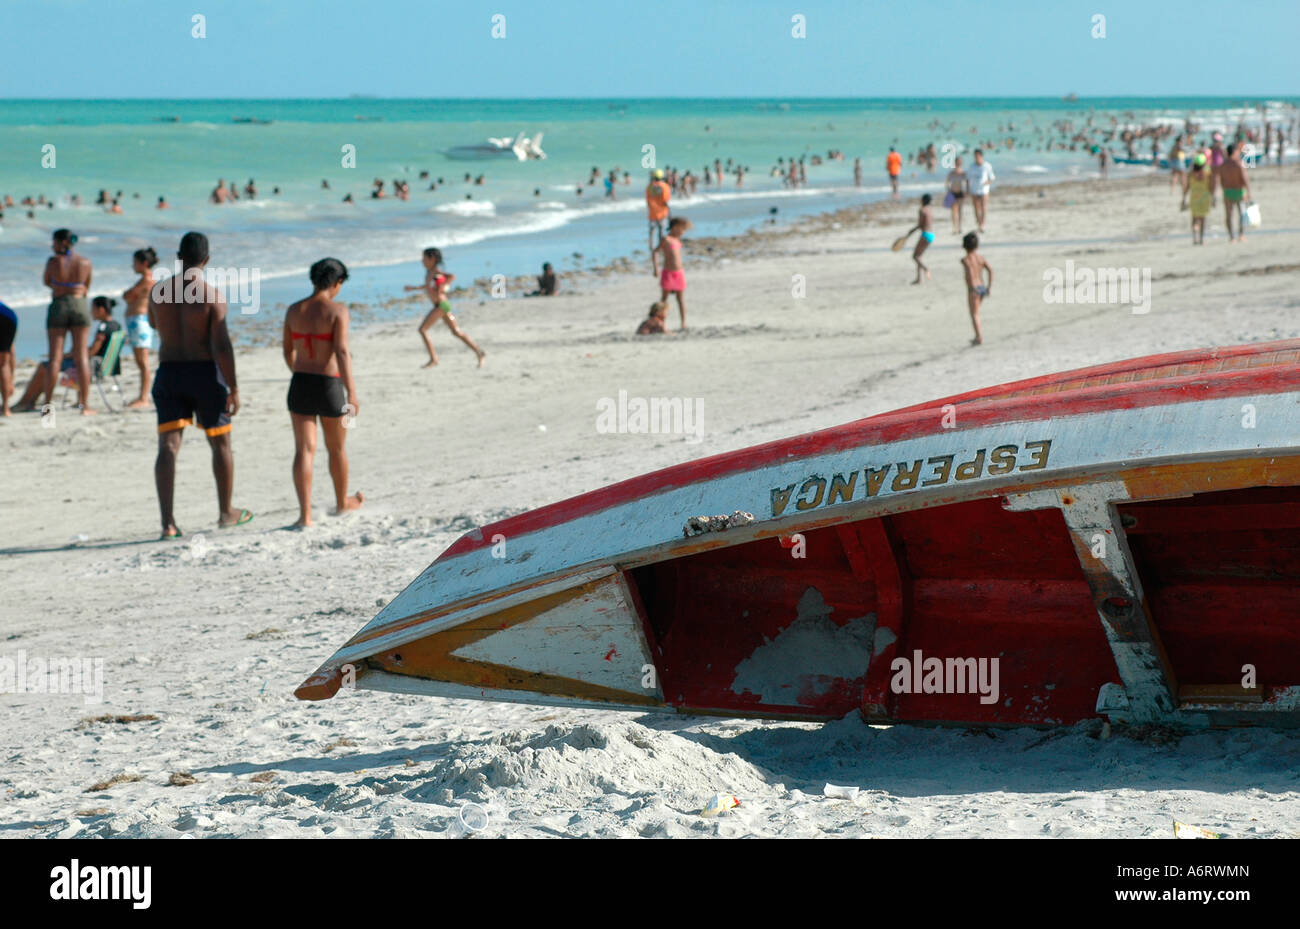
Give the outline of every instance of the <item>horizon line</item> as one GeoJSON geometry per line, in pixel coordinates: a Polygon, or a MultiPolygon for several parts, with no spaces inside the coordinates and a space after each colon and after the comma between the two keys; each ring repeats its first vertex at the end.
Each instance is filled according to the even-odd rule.
{"type": "Polygon", "coordinates": [[[478,96],[414,97],[356,93],[340,97],[267,96],[247,97],[206,96],[202,97],[99,96],[73,97],[38,96],[34,97],[0,97],[0,103],[39,102],[95,102],[128,101],[189,102],[348,101],[368,101],[511,102],[520,101],[553,102],[654,101],[671,100],[694,101],[886,101],[909,100],[1045,100],[1061,102],[1082,102],[1088,100],[1126,99],[1141,100],[1178,100],[1182,99],[1249,100],[1253,98],[1277,99],[1283,102],[1300,102],[1300,93],[1259,92],[1224,94],[1074,94],[1075,99],[1067,99],[1071,94],[1055,95],[994,94],[981,96],[961,95],[889,95],[867,96],[845,95],[809,95],[791,96],[769,95],[746,96],[736,95],[710,96],[667,95],[659,96],[631,96],[623,95],[578,97],[570,96],[478,96]]]}

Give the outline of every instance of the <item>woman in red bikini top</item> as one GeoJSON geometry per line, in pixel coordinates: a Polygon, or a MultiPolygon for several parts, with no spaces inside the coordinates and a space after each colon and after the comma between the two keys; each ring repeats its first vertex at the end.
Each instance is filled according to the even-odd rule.
{"type": "Polygon", "coordinates": [[[286,314],[283,340],[284,358],[292,373],[287,402],[293,425],[296,449],[293,471],[301,513],[293,528],[301,529],[312,525],[311,493],[317,419],[324,433],[336,498],[336,513],[359,508],[363,500],[361,493],[347,495],[348,467],[344,446],[346,431],[359,410],[348,339],[349,315],[347,308],[335,300],[348,274],[345,266],[338,259],[326,258],[314,264],[310,272],[314,295],[291,305],[286,314]]]}

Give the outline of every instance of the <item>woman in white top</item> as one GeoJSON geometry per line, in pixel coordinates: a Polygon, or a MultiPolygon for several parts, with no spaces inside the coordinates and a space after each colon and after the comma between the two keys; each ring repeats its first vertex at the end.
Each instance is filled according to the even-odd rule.
{"type": "Polygon", "coordinates": [[[986,199],[991,189],[991,185],[995,178],[992,166],[985,161],[982,150],[976,149],[974,153],[975,162],[968,173],[968,179],[978,230],[982,234],[984,230],[986,206],[986,199]]]}

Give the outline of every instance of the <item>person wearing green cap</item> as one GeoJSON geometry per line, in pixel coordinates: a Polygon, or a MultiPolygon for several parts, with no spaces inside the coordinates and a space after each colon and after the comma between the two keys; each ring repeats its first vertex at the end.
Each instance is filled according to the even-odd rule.
{"type": "Polygon", "coordinates": [[[1204,153],[1197,153],[1184,183],[1182,200],[1180,209],[1187,210],[1190,202],[1193,244],[1198,245],[1203,244],[1205,222],[1213,205],[1214,195],[1214,176],[1207,166],[1207,159],[1204,153]]]}
{"type": "MultiPolygon", "coordinates": [[[[652,171],[651,180],[645,192],[648,211],[649,227],[649,247],[652,257],[655,249],[664,238],[664,225],[669,217],[669,201],[671,197],[671,191],[664,179],[664,170],[656,168],[652,171]],[[658,243],[656,239],[656,230],[658,234],[658,243]]],[[[658,272],[655,268],[652,272],[657,276],[658,272]]]]}

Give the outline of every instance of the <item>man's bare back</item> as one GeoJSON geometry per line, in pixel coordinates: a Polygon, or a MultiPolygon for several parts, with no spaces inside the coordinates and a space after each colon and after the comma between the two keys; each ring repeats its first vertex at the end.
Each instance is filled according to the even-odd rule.
{"type": "Polygon", "coordinates": [[[161,363],[173,361],[215,361],[214,346],[218,340],[230,341],[226,325],[226,302],[218,289],[203,279],[201,269],[186,269],[183,285],[177,278],[167,278],[155,284],[150,293],[148,311],[150,324],[159,333],[160,343],[159,359],[161,363]]]}
{"type": "Polygon", "coordinates": [[[1243,165],[1233,157],[1226,159],[1219,168],[1218,176],[1221,187],[1231,189],[1238,189],[1247,187],[1245,171],[1243,165]]]}

